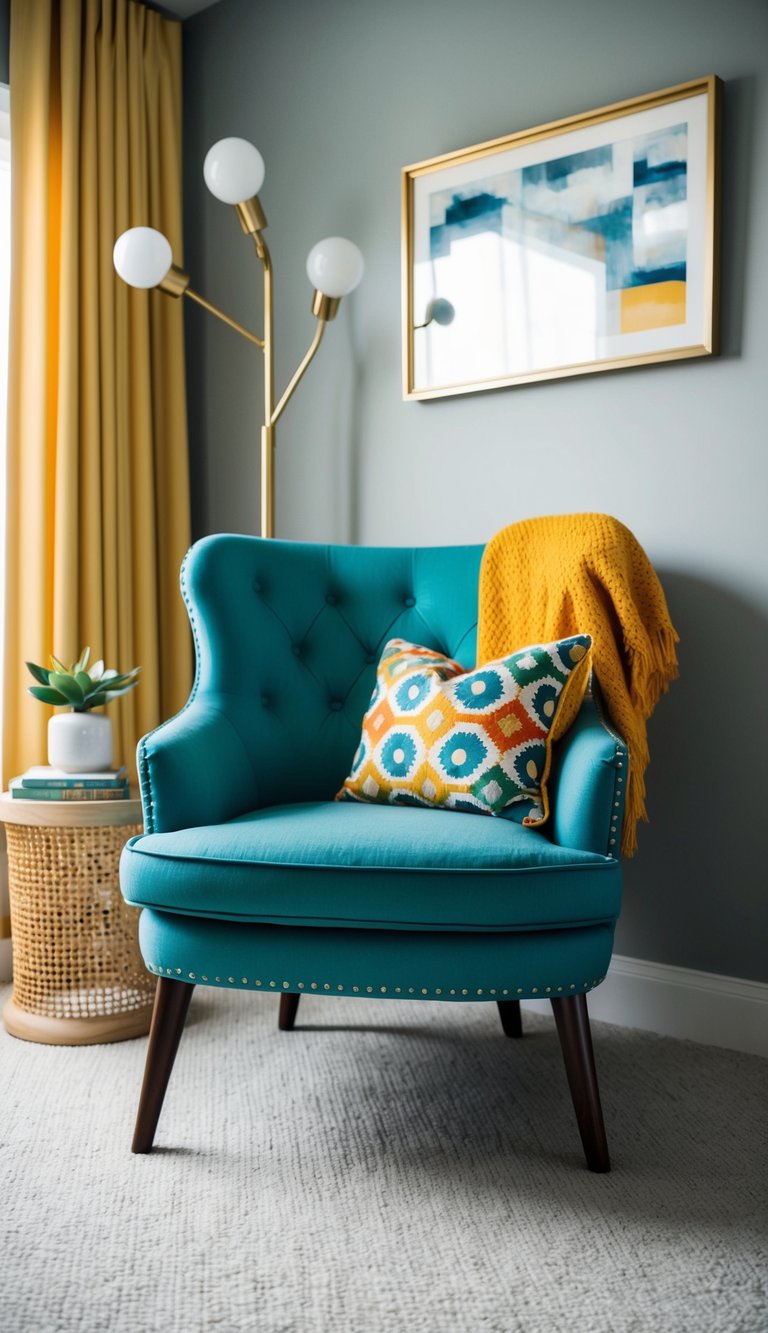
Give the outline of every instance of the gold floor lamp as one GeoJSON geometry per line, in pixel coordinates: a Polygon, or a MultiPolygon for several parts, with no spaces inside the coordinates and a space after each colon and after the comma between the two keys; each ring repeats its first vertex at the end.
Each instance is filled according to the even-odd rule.
{"type": "Polygon", "coordinates": [[[209,189],[219,200],[234,206],[244,232],[251,237],[263,271],[264,303],[264,335],[261,339],[190,288],[188,275],[173,262],[171,246],[165,235],[153,228],[141,226],[124,231],[114,244],[113,261],[118,274],[128,285],[145,289],[155,287],[173,297],[188,296],[260,348],[264,358],[264,423],[261,429],[261,535],[274,536],[274,468],[275,426],[320,345],[326,325],[335,317],[342,297],[353,291],[363,277],[364,261],[358,247],[342,237],[329,237],[313,246],[307,260],[307,272],[314,289],[311,309],[318,323],[311,343],[279,401],[275,401],[273,346],[273,275],[271,258],[263,234],[267,222],[258,197],[265,173],[263,157],[251,143],[234,136],[217,142],[209,151],[204,162],[204,177],[209,189]]]}

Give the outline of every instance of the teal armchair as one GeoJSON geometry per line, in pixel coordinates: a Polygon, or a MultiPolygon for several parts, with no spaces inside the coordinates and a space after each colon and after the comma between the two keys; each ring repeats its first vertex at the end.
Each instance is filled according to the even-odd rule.
{"type": "Polygon", "coordinates": [[[381,649],[390,637],[400,637],[442,651],[469,668],[475,664],[479,547],[382,549],[312,545],[223,534],[195,544],[182,567],[182,589],[194,635],[198,670],[190,699],[183,711],[142,740],[137,757],[146,831],[125,846],[120,879],[127,902],[141,908],[140,943],[145,965],[159,980],[132,1150],[150,1152],[190,1000],[197,984],[279,994],[279,1027],[292,1029],[301,995],[311,1004],[326,995],[496,1005],[507,1037],[521,1036],[520,1000],[551,999],[587,1166],[607,1172],[609,1160],[591,1044],[586,994],[606,977],[620,902],[621,871],[617,853],[627,758],[625,745],[603,722],[595,697],[586,698],[575,725],[555,748],[551,819],[543,829],[527,828],[505,819],[432,809],[333,802],[357,747],[381,649]]]}

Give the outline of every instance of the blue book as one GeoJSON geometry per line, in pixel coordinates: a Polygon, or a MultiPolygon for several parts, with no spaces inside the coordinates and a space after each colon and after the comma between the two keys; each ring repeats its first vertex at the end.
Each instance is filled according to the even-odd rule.
{"type": "Polygon", "coordinates": [[[129,781],[126,767],[102,772],[69,773],[53,767],[40,765],[31,767],[18,779],[12,780],[22,787],[38,790],[43,789],[95,789],[124,788],[129,781]]]}
{"type": "Polygon", "coordinates": [[[76,786],[72,787],[52,786],[27,787],[22,785],[22,778],[12,778],[9,783],[9,791],[13,800],[48,801],[91,801],[129,799],[130,795],[128,784],[93,787],[76,786]]]}

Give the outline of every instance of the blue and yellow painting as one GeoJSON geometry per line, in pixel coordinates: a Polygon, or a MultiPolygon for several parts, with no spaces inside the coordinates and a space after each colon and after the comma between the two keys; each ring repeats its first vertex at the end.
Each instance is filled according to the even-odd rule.
{"type": "Polygon", "coordinates": [[[546,255],[552,272],[554,255],[561,274],[565,264],[591,272],[591,287],[594,292],[599,272],[600,308],[593,334],[608,336],[639,333],[686,322],[687,206],[687,127],[685,123],[508,171],[429,196],[430,256],[434,269],[457,257],[458,242],[490,235],[499,236],[509,254],[546,255]]]}

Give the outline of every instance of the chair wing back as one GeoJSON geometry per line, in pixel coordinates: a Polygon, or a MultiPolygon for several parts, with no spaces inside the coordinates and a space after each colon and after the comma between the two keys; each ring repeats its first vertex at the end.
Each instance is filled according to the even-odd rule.
{"type": "Polygon", "coordinates": [[[441,651],[470,668],[475,662],[478,576],[482,547],[426,548],[362,548],[296,543],[234,535],[217,535],[198,542],[189,553],[182,569],[182,588],[196,641],[197,671],[189,708],[199,706],[225,716],[248,755],[243,767],[253,778],[252,790],[243,793],[243,810],[259,805],[332,798],[348,773],[359,739],[362,718],[369,702],[382,647],[390,637],[401,637],[441,651]]]}

